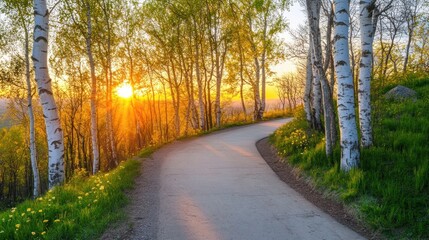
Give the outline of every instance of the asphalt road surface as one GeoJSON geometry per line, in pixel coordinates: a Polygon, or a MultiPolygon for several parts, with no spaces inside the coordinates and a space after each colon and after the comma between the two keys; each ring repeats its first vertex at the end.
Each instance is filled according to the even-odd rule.
{"type": "Polygon", "coordinates": [[[172,144],[158,151],[153,157],[156,162],[160,163],[158,179],[158,209],[156,219],[152,219],[152,223],[156,225],[156,239],[169,240],[206,240],[217,239],[224,240],[235,239],[239,240],[300,239],[364,239],[362,236],[342,225],[313,205],[279,179],[276,175],[261,157],[255,146],[256,141],[267,136],[289,119],[281,119],[228,130],[172,144]]]}

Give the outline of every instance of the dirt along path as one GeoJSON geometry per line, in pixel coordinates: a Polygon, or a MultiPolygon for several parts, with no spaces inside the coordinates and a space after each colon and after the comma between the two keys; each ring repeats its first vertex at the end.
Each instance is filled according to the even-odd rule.
{"type": "Polygon", "coordinates": [[[281,119],[222,131],[189,140],[181,141],[168,145],[155,153],[152,158],[144,161],[141,175],[137,180],[135,189],[131,193],[131,202],[127,209],[129,216],[128,220],[117,227],[106,232],[101,239],[160,239],[164,240],[240,239],[252,240],[269,239],[364,239],[363,236],[343,225],[308,201],[304,197],[280,180],[260,155],[255,145],[257,141],[267,136],[290,119],[281,119]]]}

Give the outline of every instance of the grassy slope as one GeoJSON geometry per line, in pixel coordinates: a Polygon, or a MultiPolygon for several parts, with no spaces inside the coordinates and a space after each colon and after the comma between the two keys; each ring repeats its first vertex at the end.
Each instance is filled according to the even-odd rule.
{"type": "Polygon", "coordinates": [[[140,162],[134,160],[130,160],[123,163],[116,169],[108,173],[101,173],[87,178],[78,173],[69,183],[62,187],[58,187],[44,195],[44,196],[35,200],[29,200],[18,205],[16,208],[0,213],[0,239],[94,239],[100,235],[110,223],[123,217],[123,212],[119,210],[127,203],[127,198],[124,191],[132,186],[134,179],[138,174],[140,162]]]}
{"type": "Polygon", "coordinates": [[[308,126],[301,113],[294,122],[279,129],[272,138],[280,153],[288,157],[289,161],[302,170],[313,179],[314,183],[323,190],[354,208],[365,221],[376,230],[384,232],[389,238],[429,238],[429,121],[429,79],[419,79],[413,78],[403,80],[401,84],[418,91],[418,101],[397,102],[385,100],[382,96],[391,86],[385,88],[374,94],[375,101],[373,105],[374,135],[375,145],[371,149],[362,150],[360,168],[347,175],[339,171],[340,149],[336,148],[334,155],[330,160],[325,157],[323,140],[320,134],[308,130],[308,126]]]}

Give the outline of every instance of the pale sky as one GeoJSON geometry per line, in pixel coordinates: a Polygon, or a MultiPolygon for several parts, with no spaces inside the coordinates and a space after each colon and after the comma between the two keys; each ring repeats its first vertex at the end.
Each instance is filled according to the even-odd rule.
{"type": "MultiPolygon", "coordinates": [[[[306,15],[304,11],[303,13],[304,8],[297,3],[294,3],[294,5],[290,7],[290,11],[285,14],[285,16],[289,24],[289,29],[295,29],[301,24],[305,23],[306,19],[306,15]]],[[[295,64],[291,61],[286,60],[270,68],[276,74],[272,77],[279,77],[284,74],[290,72],[296,71],[295,64]]],[[[267,99],[278,99],[276,87],[267,85],[267,99]]],[[[289,39],[290,41],[289,35],[286,30],[286,32],[282,33],[281,36],[287,43],[289,39]]]]}

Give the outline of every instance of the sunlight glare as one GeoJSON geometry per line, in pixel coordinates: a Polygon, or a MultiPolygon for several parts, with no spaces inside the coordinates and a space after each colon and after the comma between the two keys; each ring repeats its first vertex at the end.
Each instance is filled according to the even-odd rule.
{"type": "Polygon", "coordinates": [[[123,83],[117,87],[116,91],[118,96],[122,98],[128,99],[129,98],[133,95],[133,89],[131,85],[129,83],[125,82],[123,83]]]}

